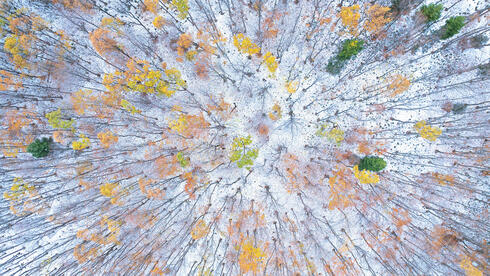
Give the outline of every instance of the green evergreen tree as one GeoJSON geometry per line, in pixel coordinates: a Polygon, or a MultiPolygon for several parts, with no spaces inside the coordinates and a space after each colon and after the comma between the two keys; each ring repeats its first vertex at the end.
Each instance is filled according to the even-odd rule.
{"type": "Polygon", "coordinates": [[[446,21],[446,23],[444,27],[443,28],[444,32],[442,36],[442,39],[447,39],[453,36],[459,32],[465,24],[464,25],[465,17],[463,16],[455,16],[457,17],[452,17],[446,21]]]}
{"type": "Polygon", "coordinates": [[[367,156],[363,158],[360,161],[358,168],[360,170],[379,171],[383,170],[386,166],[386,161],[379,157],[373,156],[367,156]]]}
{"type": "Polygon", "coordinates": [[[348,60],[359,53],[363,48],[364,44],[364,40],[353,39],[349,39],[342,42],[342,47],[339,53],[334,57],[332,57],[326,67],[326,71],[334,75],[339,74],[346,62],[348,60]]]}
{"type": "Polygon", "coordinates": [[[428,4],[430,5],[426,5],[422,6],[421,11],[421,12],[426,18],[426,22],[430,22],[438,20],[440,18],[442,9],[443,9],[443,5],[441,4],[428,4]]]}
{"type": "Polygon", "coordinates": [[[40,158],[47,156],[49,152],[49,146],[52,141],[51,137],[50,139],[44,137],[41,140],[37,139],[33,142],[27,147],[27,152],[31,153],[33,157],[40,158]]]}
{"type": "Polygon", "coordinates": [[[356,55],[363,49],[364,41],[362,40],[353,39],[349,39],[345,41],[344,41],[340,52],[337,57],[339,61],[345,61],[356,55]]]}

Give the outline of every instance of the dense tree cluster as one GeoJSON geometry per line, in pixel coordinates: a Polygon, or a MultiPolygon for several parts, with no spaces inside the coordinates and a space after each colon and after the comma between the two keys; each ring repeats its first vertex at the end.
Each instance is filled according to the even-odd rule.
{"type": "Polygon", "coordinates": [[[40,1],[0,0],[0,275],[482,275],[488,275],[489,127],[489,5],[483,0],[424,1],[420,0],[368,1],[315,0],[303,1],[267,0],[44,0],[40,1]]]}

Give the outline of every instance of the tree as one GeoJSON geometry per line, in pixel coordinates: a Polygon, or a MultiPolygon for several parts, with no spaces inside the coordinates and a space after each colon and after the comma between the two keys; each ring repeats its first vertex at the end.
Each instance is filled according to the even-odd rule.
{"type": "Polygon", "coordinates": [[[241,168],[245,167],[250,170],[250,169],[258,155],[258,149],[254,148],[250,148],[246,147],[252,143],[251,137],[250,135],[246,137],[236,137],[233,141],[231,154],[230,159],[231,162],[236,162],[238,167],[241,168]]]}
{"type": "Polygon", "coordinates": [[[442,27],[443,33],[441,37],[443,39],[447,39],[453,36],[459,32],[463,27],[465,24],[465,17],[463,16],[455,16],[457,17],[452,17],[446,21],[446,24],[442,27]]]}
{"type": "Polygon", "coordinates": [[[350,33],[354,35],[357,34],[357,28],[359,23],[360,17],[360,12],[359,14],[360,7],[357,3],[355,5],[347,7],[341,7],[341,12],[340,10],[339,16],[342,20],[342,22],[348,29],[350,33]]]}
{"type": "Polygon", "coordinates": [[[367,170],[377,172],[383,170],[386,166],[386,162],[383,158],[375,156],[366,156],[360,160],[359,166],[359,170],[367,170]]]}
{"type": "Polygon", "coordinates": [[[369,18],[365,23],[364,28],[368,31],[374,33],[375,33],[379,31],[388,23],[392,20],[389,13],[390,9],[391,8],[383,6],[376,4],[369,6],[367,13],[368,13],[369,17],[369,18]]]}
{"type": "Polygon", "coordinates": [[[339,52],[335,57],[331,58],[326,68],[327,71],[333,74],[338,74],[341,70],[347,60],[351,59],[352,57],[356,55],[363,49],[364,41],[356,39],[346,39],[342,44],[342,46],[339,52]]]}
{"type": "Polygon", "coordinates": [[[417,122],[414,126],[414,127],[421,137],[430,141],[434,141],[442,134],[442,130],[437,127],[433,127],[433,126],[427,124],[425,120],[424,120],[417,122]]]}
{"type": "Polygon", "coordinates": [[[440,18],[442,9],[443,9],[443,5],[442,4],[438,4],[432,3],[428,5],[423,5],[421,8],[421,12],[426,18],[426,22],[430,22],[438,20],[440,18]]]}
{"type": "Polygon", "coordinates": [[[49,152],[49,147],[52,140],[53,139],[49,138],[43,137],[41,140],[37,139],[33,142],[27,147],[27,152],[31,153],[33,157],[40,158],[47,156],[49,152]]]}
{"type": "Polygon", "coordinates": [[[359,53],[363,48],[364,42],[363,40],[351,39],[347,39],[349,40],[345,40],[342,44],[342,48],[337,57],[339,61],[344,61],[348,60],[359,53]]]}

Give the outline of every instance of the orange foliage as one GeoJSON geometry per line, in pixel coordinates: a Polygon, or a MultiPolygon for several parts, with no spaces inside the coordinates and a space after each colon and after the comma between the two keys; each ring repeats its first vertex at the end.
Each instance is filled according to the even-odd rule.
{"type": "Polygon", "coordinates": [[[1,124],[7,128],[0,130],[0,145],[4,145],[2,151],[5,157],[16,157],[20,151],[26,151],[27,146],[33,141],[34,141],[34,137],[32,135],[23,133],[23,129],[29,126],[33,120],[29,118],[31,117],[35,118],[35,114],[30,112],[26,111],[21,112],[16,110],[10,110],[5,113],[1,124]]]}
{"type": "Polygon", "coordinates": [[[69,131],[63,130],[58,130],[53,132],[53,139],[54,141],[63,145],[67,145],[69,142],[69,138],[71,138],[73,137],[73,133],[69,131]]]}
{"type": "Polygon", "coordinates": [[[193,172],[187,172],[180,176],[182,179],[186,180],[186,183],[184,188],[186,193],[188,194],[190,199],[195,199],[195,197],[194,190],[196,185],[196,181],[192,173],[193,172]]]}
{"type": "Polygon", "coordinates": [[[205,119],[202,113],[199,115],[187,115],[181,114],[177,120],[174,120],[169,123],[169,127],[172,131],[180,134],[188,138],[197,138],[201,137],[206,134],[207,127],[210,125],[205,119]]]}
{"type": "Polygon", "coordinates": [[[283,165],[285,169],[288,180],[287,185],[287,189],[288,193],[292,193],[299,190],[304,187],[308,183],[308,179],[304,176],[299,167],[300,162],[296,156],[289,153],[284,156],[283,161],[283,165]]]}
{"type": "Polygon", "coordinates": [[[55,3],[59,3],[63,5],[66,9],[79,11],[86,12],[90,11],[93,7],[93,4],[87,1],[83,0],[52,0],[54,4],[55,3]]]}
{"type": "Polygon", "coordinates": [[[366,21],[364,27],[367,31],[375,33],[382,29],[387,23],[391,21],[391,19],[389,16],[390,7],[386,7],[376,4],[372,5],[369,5],[367,12],[368,17],[369,17],[366,21]]]}
{"type": "Polygon", "coordinates": [[[0,70],[0,91],[13,89],[16,90],[23,88],[23,84],[20,76],[15,76],[11,73],[4,70],[0,70]]]}
{"type": "Polygon", "coordinates": [[[118,137],[114,135],[111,131],[108,131],[104,132],[99,132],[97,135],[98,139],[99,139],[103,148],[109,148],[110,146],[118,141],[118,137]]]}
{"type": "Polygon", "coordinates": [[[411,219],[407,210],[403,209],[393,208],[391,214],[393,220],[397,228],[397,231],[400,235],[403,231],[403,226],[408,225],[411,221],[411,219]]]}
{"type": "Polygon", "coordinates": [[[430,235],[430,239],[428,241],[429,246],[430,244],[430,249],[433,256],[438,256],[441,249],[446,248],[451,251],[454,251],[459,242],[459,238],[458,234],[454,231],[441,225],[435,225],[430,235]]]}
{"type": "Polygon", "coordinates": [[[70,97],[71,102],[73,106],[74,111],[79,115],[81,115],[85,114],[85,110],[90,107],[94,108],[91,102],[95,102],[97,100],[97,96],[93,95],[93,91],[91,90],[79,90],[79,91],[72,93],[70,97]]]}
{"type": "Polygon", "coordinates": [[[205,59],[201,59],[195,63],[195,71],[199,78],[203,79],[207,79],[209,70],[208,68],[209,66],[208,61],[205,59]]]}
{"type": "Polygon", "coordinates": [[[176,156],[171,157],[161,156],[155,160],[155,163],[156,169],[161,179],[162,178],[175,175],[178,171],[179,171],[180,167],[176,156]]]}
{"type": "Polygon", "coordinates": [[[178,47],[177,48],[177,54],[180,56],[184,56],[185,52],[188,50],[191,45],[193,41],[191,36],[185,33],[184,33],[180,35],[178,40],[177,43],[178,47]]]}
{"type": "Polygon", "coordinates": [[[350,178],[350,174],[346,174],[346,167],[337,168],[337,170],[332,172],[333,175],[328,180],[330,187],[329,202],[328,206],[329,210],[333,210],[336,208],[340,209],[344,209],[350,206],[354,205],[355,194],[352,185],[352,179],[350,178]]]}
{"type": "Polygon", "coordinates": [[[395,75],[389,84],[388,86],[388,90],[390,93],[390,97],[394,97],[406,91],[407,91],[411,84],[410,80],[399,74],[395,75]]]}
{"type": "Polygon", "coordinates": [[[208,104],[207,107],[211,113],[212,113],[218,116],[224,121],[228,120],[231,116],[233,110],[230,104],[224,100],[223,96],[219,96],[218,101],[218,102],[214,101],[212,94],[210,97],[213,102],[212,104],[208,104]]]}
{"type": "Polygon", "coordinates": [[[150,229],[154,224],[157,220],[157,217],[150,212],[148,211],[142,211],[136,210],[136,211],[129,214],[125,216],[125,220],[128,224],[133,225],[141,229],[150,229]]]}
{"type": "Polygon", "coordinates": [[[454,184],[454,176],[450,175],[441,174],[436,172],[432,172],[431,174],[434,179],[436,180],[439,185],[443,185],[444,186],[449,185],[453,186],[454,184]]]}
{"type": "Polygon", "coordinates": [[[74,250],[73,252],[74,256],[80,265],[81,264],[87,262],[87,261],[95,259],[98,255],[99,254],[97,246],[91,248],[87,250],[86,249],[84,244],[75,246],[74,250]]]}
{"type": "Polygon", "coordinates": [[[144,0],[144,9],[145,9],[155,14],[157,13],[159,6],[159,1],[157,0],[144,0]]]}
{"type": "Polygon", "coordinates": [[[114,50],[115,48],[116,42],[111,36],[110,31],[99,28],[89,34],[89,37],[91,42],[95,49],[100,55],[104,55],[106,53],[114,50]]]}
{"type": "Polygon", "coordinates": [[[272,12],[268,12],[268,13],[264,20],[264,34],[263,32],[264,37],[269,39],[277,37],[277,36],[279,29],[275,22],[276,21],[286,14],[287,13],[282,13],[274,11],[270,11],[272,12]]]}

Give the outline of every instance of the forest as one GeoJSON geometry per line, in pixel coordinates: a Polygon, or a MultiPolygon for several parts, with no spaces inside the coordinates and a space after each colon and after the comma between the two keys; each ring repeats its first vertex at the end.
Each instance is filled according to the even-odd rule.
{"type": "Polygon", "coordinates": [[[489,276],[490,124],[490,3],[483,0],[25,0],[0,0],[0,275],[172,275],[221,276],[246,275],[289,276],[452,275],[489,276]]]}

